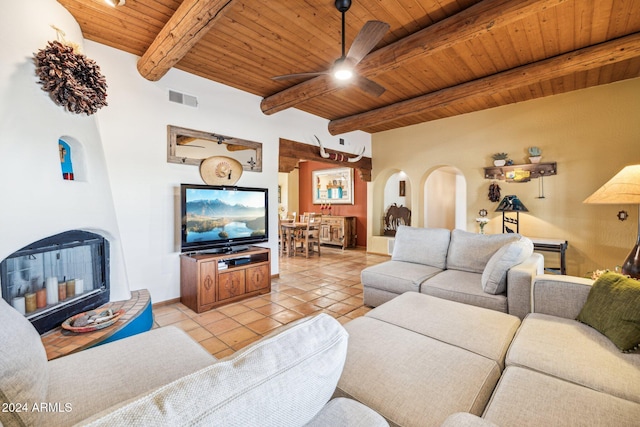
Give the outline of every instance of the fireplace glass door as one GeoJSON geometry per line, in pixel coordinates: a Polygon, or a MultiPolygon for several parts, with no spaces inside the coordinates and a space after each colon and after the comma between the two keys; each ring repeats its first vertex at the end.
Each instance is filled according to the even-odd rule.
{"type": "Polygon", "coordinates": [[[0,263],[0,276],[3,298],[31,321],[40,333],[57,326],[70,316],[96,307],[109,301],[108,276],[108,241],[101,236],[94,233],[76,230],[59,234],[39,241],[25,247],[11,255],[0,263]]]}

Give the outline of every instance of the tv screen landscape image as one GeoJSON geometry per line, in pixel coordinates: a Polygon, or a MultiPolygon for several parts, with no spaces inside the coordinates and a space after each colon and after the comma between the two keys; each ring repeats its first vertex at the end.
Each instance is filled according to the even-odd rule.
{"type": "Polygon", "coordinates": [[[181,246],[182,252],[209,250],[229,251],[241,249],[241,245],[268,241],[268,190],[263,188],[230,187],[181,184],[181,191],[182,239],[181,246]]]}

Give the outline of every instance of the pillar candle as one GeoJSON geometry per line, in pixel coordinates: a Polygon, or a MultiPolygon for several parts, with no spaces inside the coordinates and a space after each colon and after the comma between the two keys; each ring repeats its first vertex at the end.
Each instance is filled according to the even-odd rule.
{"type": "Polygon", "coordinates": [[[68,280],[66,283],[66,294],[67,298],[75,296],[75,280],[68,280]]]}
{"type": "Polygon", "coordinates": [[[66,299],[66,282],[62,282],[58,284],[58,300],[61,301],[65,299],[66,299]]]}
{"type": "Polygon", "coordinates": [[[12,299],[12,304],[15,309],[23,315],[25,315],[26,314],[25,309],[25,298],[23,297],[16,297],[12,299]]]}
{"type": "Polygon", "coordinates": [[[36,297],[35,293],[29,293],[25,294],[25,301],[26,313],[29,313],[35,311],[37,306],[36,305],[36,297]]]}
{"type": "Polygon", "coordinates": [[[47,304],[47,290],[44,288],[40,289],[36,292],[36,307],[38,308],[42,308],[46,306],[47,304]]]}
{"type": "Polygon", "coordinates": [[[75,282],[75,295],[79,295],[83,293],[84,291],[84,284],[83,279],[76,279],[75,282]]]}
{"type": "Polygon", "coordinates": [[[58,303],[58,282],[57,277],[47,277],[46,280],[46,284],[47,304],[52,305],[58,303]]]}

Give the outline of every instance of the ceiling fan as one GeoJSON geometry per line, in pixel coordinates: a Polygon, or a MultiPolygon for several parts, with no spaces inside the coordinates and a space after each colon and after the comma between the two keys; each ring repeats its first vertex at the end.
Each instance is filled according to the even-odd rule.
{"type": "Polygon", "coordinates": [[[368,21],[356,36],[347,54],[345,56],[345,14],[351,6],[351,0],[335,0],[335,7],[342,15],[342,56],[336,60],[330,69],[322,72],[296,73],[272,77],[272,79],[277,80],[311,77],[322,75],[332,75],[337,81],[348,83],[352,81],[362,90],[376,97],[384,94],[385,88],[378,84],[362,76],[357,75],[354,70],[355,66],[374,48],[390,28],[389,24],[379,21],[368,21]]]}

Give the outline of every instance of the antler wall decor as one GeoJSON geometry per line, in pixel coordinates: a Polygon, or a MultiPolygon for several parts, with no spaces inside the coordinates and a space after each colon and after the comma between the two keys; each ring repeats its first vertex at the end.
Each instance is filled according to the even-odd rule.
{"type": "Polygon", "coordinates": [[[363,156],[365,149],[364,145],[362,150],[358,156],[351,158],[347,157],[344,153],[334,153],[336,152],[327,153],[318,137],[314,135],[320,147],[320,154],[322,158],[328,159],[341,162],[345,162],[344,161],[352,163],[358,162],[363,156]]]}
{"type": "Polygon", "coordinates": [[[328,153],[329,157],[322,157],[322,153],[319,153],[318,148],[313,144],[300,143],[282,138],[280,138],[279,149],[279,172],[289,173],[297,167],[300,160],[319,161],[344,166],[347,159],[351,159],[347,164],[356,170],[359,176],[363,181],[370,182],[371,180],[372,158],[361,155],[356,157],[350,157],[352,153],[344,153],[334,150],[328,153]],[[345,161],[336,160],[340,158],[345,159],[345,161]]]}

